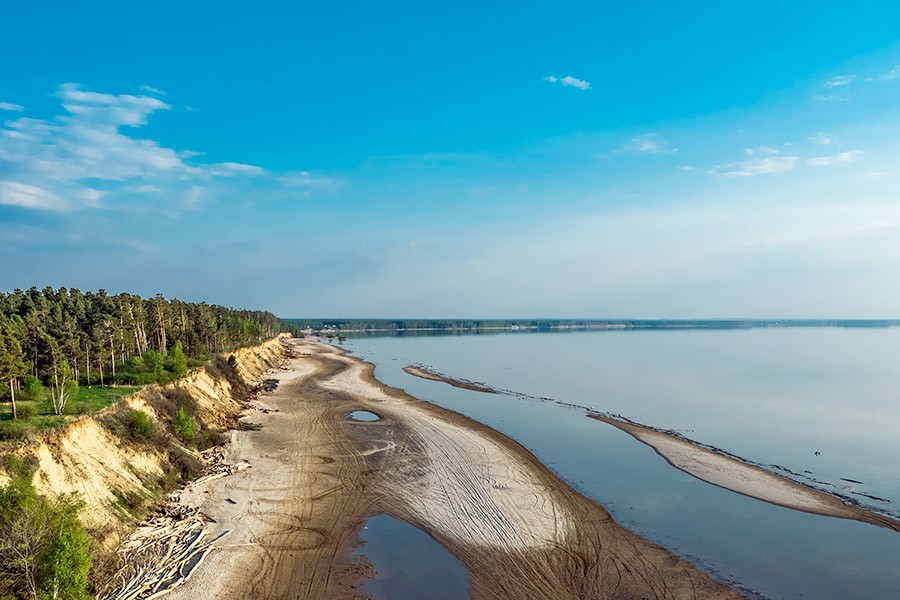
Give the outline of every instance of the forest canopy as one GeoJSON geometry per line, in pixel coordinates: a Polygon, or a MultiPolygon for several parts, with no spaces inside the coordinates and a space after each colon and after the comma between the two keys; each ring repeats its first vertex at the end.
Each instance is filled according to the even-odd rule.
{"type": "Polygon", "coordinates": [[[204,359],[211,353],[226,352],[270,338],[282,332],[294,332],[297,328],[287,324],[270,312],[227,308],[222,306],[165,299],[161,294],[149,299],[126,293],[110,295],[103,290],[93,293],[73,289],[47,287],[41,290],[33,287],[26,291],[18,289],[10,293],[0,292],[0,376],[6,389],[1,395],[14,395],[28,379],[33,378],[48,385],[67,377],[76,384],[111,383],[141,384],[159,379],[164,367],[174,376],[186,371],[188,357],[204,359]]]}

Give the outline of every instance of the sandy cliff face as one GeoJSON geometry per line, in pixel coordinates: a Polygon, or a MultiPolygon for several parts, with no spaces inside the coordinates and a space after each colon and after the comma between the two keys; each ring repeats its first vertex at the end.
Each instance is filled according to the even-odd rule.
{"type": "Polygon", "coordinates": [[[41,494],[79,493],[86,504],[81,519],[102,545],[111,549],[135,523],[128,509],[129,499],[159,499],[161,483],[172,470],[172,444],[178,444],[173,439],[161,444],[159,438],[153,441],[128,434],[127,428],[109,426],[117,416],[135,409],[147,412],[160,431],[167,416],[161,412],[158,400],[166,391],[181,390],[189,394],[195,405],[195,416],[209,428],[221,431],[232,426],[241,410],[248,383],[257,379],[269,369],[276,366],[286,353],[281,336],[254,347],[238,350],[234,354],[237,363],[234,369],[214,365],[195,370],[180,380],[163,388],[150,386],[124,399],[114,406],[74,422],[62,429],[49,432],[34,442],[18,450],[14,454],[38,460],[33,483],[41,494]]]}

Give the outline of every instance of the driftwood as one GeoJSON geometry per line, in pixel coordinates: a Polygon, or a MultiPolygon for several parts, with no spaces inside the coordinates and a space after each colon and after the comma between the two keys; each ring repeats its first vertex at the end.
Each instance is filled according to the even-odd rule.
{"type": "MultiPolygon", "coordinates": [[[[205,524],[212,520],[197,509],[179,504],[181,491],[176,491],[168,496],[168,502],[140,527],[119,548],[119,568],[106,590],[101,591],[98,597],[104,600],[147,600],[158,597],[186,582],[195,570],[215,547],[215,543],[227,535],[228,530],[212,540],[206,538],[205,524]]],[[[190,488],[203,482],[223,477],[245,470],[251,466],[246,460],[231,465],[225,462],[225,455],[220,448],[212,448],[202,453],[205,464],[203,475],[186,486],[190,488]]]]}
{"type": "Polygon", "coordinates": [[[228,531],[211,540],[206,539],[204,528],[207,518],[194,508],[192,516],[183,519],[180,511],[166,511],[173,514],[159,514],[139,529],[120,549],[122,564],[113,581],[114,591],[98,596],[107,600],[147,600],[158,597],[186,582],[196,569],[213,549],[215,544],[227,535],[228,531]]]}

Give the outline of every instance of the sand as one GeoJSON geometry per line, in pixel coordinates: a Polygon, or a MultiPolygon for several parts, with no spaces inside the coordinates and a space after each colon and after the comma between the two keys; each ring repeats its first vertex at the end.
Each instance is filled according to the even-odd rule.
{"type": "Polygon", "coordinates": [[[701,480],[734,492],[773,504],[813,514],[856,520],[900,531],[900,522],[885,515],[844,503],[841,499],[825,492],[810,487],[690,442],[650,428],[599,415],[589,416],[621,429],[652,448],[671,465],[701,480]]]}
{"type": "Polygon", "coordinates": [[[324,344],[295,340],[294,370],[277,376],[282,382],[275,392],[261,396],[259,403],[274,411],[247,416],[260,430],[234,432],[227,448],[229,462],[248,461],[253,467],[227,477],[199,483],[182,493],[182,503],[199,508],[214,521],[207,524],[210,540],[228,531],[187,582],[166,595],[169,599],[234,598],[361,598],[364,578],[371,570],[355,553],[360,529],[368,517],[383,513],[421,528],[459,558],[469,570],[472,598],[732,599],[741,597],[671,553],[617,525],[603,508],[572,490],[518,443],[466,417],[416,399],[373,378],[373,367],[324,344]],[[382,419],[366,423],[346,418],[347,412],[366,409],[382,419]]]}
{"type": "MultiPolygon", "coordinates": [[[[610,416],[598,414],[588,414],[588,416],[618,428],[651,447],[672,466],[699,479],[727,490],[783,507],[818,515],[861,521],[900,532],[900,521],[886,515],[854,505],[848,504],[839,497],[792,480],[730,456],[717,452],[692,441],[671,435],[653,428],[610,416]]],[[[460,387],[459,382],[469,383],[450,377],[430,369],[410,366],[403,369],[406,373],[422,378],[460,387]]],[[[521,397],[529,396],[506,390],[500,390],[478,383],[476,387],[467,387],[476,391],[515,395],[521,397]]],[[[555,401],[548,398],[532,398],[541,401],[552,401],[569,407],[580,408],[590,412],[590,408],[555,401]]]]}

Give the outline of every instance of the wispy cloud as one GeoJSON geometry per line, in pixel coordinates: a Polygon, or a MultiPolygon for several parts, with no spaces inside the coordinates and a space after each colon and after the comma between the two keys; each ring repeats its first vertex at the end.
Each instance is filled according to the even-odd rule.
{"type": "Polygon", "coordinates": [[[798,156],[775,156],[746,161],[733,163],[722,165],[717,165],[707,172],[711,174],[733,177],[748,177],[762,175],[782,173],[792,171],[796,166],[799,160],[798,156]]]}
{"type": "Polygon", "coordinates": [[[826,166],[847,164],[859,160],[863,154],[862,150],[857,149],[857,150],[842,152],[838,154],[830,156],[824,156],[811,158],[806,161],[810,166],[826,166]]]}
{"type": "Polygon", "coordinates": [[[856,77],[855,73],[848,75],[840,75],[829,78],[825,83],[825,86],[831,88],[840,87],[848,85],[854,81],[856,77]]]}
{"type": "Polygon", "coordinates": [[[11,111],[23,111],[24,107],[18,104],[11,103],[7,102],[0,102],[0,110],[11,111]]]}
{"type": "Polygon", "coordinates": [[[744,153],[748,156],[753,156],[758,154],[771,156],[780,154],[779,150],[768,146],[760,146],[756,148],[745,148],[744,153]]]}
{"type": "Polygon", "coordinates": [[[331,178],[319,176],[313,176],[309,171],[299,171],[293,172],[285,173],[277,177],[277,181],[287,186],[298,187],[317,187],[321,188],[334,186],[337,183],[331,178]]]}
{"type": "Polygon", "coordinates": [[[808,138],[809,140],[821,145],[830,145],[832,142],[832,138],[831,134],[821,133],[823,132],[819,132],[814,136],[808,138]]]}
{"type": "MultiPolygon", "coordinates": [[[[0,205],[54,211],[84,208],[104,208],[108,199],[121,192],[135,202],[139,195],[152,194],[186,206],[196,205],[206,197],[216,197],[208,189],[211,182],[218,178],[262,180],[284,184],[277,176],[258,166],[236,162],[204,164],[192,160],[203,153],[167,148],[154,140],[137,138],[132,131],[146,124],[153,114],[169,110],[171,106],[156,98],[144,95],[115,95],[84,90],[77,84],[68,83],[60,86],[56,93],[62,104],[63,114],[51,119],[16,118],[0,126],[0,205]]],[[[321,183],[307,172],[304,180],[309,187],[321,183]]]]}
{"type": "Polygon", "coordinates": [[[231,162],[224,162],[214,164],[209,166],[209,174],[217,176],[230,176],[239,174],[254,175],[261,175],[266,172],[263,168],[253,165],[231,162]]]}
{"type": "Polygon", "coordinates": [[[659,154],[671,154],[677,152],[677,148],[672,148],[669,142],[660,138],[658,133],[649,133],[634,137],[626,144],[621,149],[626,152],[659,154]]]}
{"type": "Polygon", "coordinates": [[[559,83],[564,86],[574,87],[581,90],[586,90],[591,88],[590,82],[573,77],[568,75],[561,78],[553,75],[542,78],[546,81],[554,84],[559,83]]]}
{"type": "Polygon", "coordinates": [[[139,89],[142,91],[158,95],[169,95],[164,91],[159,89],[148,85],[141,85],[139,89]]]}

